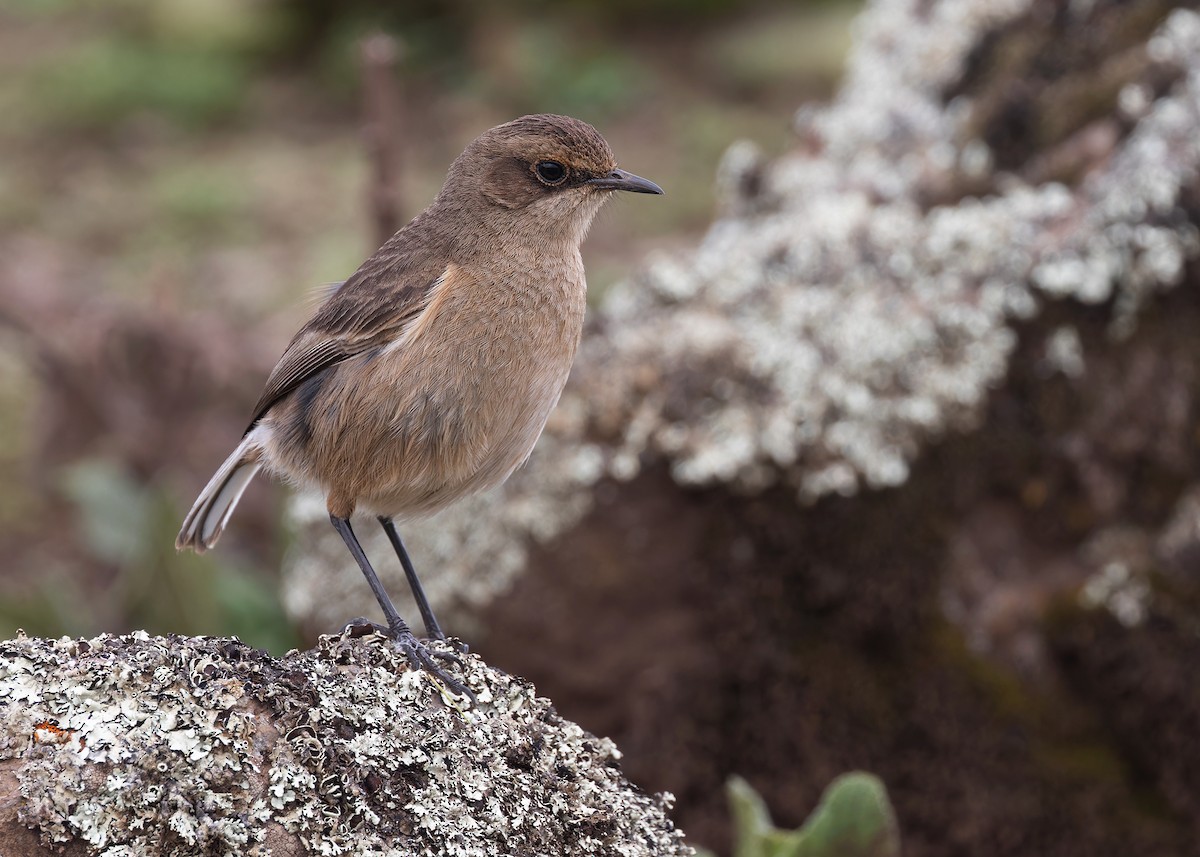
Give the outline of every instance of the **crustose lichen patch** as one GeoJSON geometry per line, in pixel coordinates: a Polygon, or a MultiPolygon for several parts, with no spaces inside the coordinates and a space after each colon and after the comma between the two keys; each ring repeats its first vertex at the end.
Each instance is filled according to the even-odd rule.
{"type": "Polygon", "coordinates": [[[451,694],[377,638],[323,637],[315,650],[274,658],[232,639],[157,637],[139,633],[82,640],[19,639],[0,643],[0,765],[15,771],[21,824],[37,830],[44,845],[84,841],[92,853],[114,857],[138,854],[494,855],[498,854],[649,855],[691,854],[665,814],[671,797],[644,795],[621,776],[616,747],[564,720],[526,682],[487,667],[477,656],[465,656],[464,679],[479,699],[473,708],[451,694]]]}

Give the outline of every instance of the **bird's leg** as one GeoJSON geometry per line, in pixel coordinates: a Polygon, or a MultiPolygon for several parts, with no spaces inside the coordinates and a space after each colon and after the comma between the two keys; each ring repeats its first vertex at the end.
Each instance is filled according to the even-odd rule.
{"type": "MultiPolygon", "coordinates": [[[[455,693],[467,695],[474,701],[474,694],[459,681],[449,676],[433,659],[437,658],[461,664],[461,658],[452,653],[429,650],[412,632],[410,628],[396,610],[355,535],[348,518],[341,518],[331,514],[329,519],[347,546],[371,588],[387,620],[386,636],[390,638],[405,655],[413,666],[424,670],[443,682],[455,693]]],[[[350,623],[356,625],[360,620],[350,623]]]]}
{"type": "Polygon", "coordinates": [[[446,641],[447,638],[436,618],[398,531],[391,518],[379,516],[379,520],[395,551],[403,568],[413,596],[424,623],[428,636],[439,641],[446,641]]]}
{"type": "Polygon", "coordinates": [[[330,520],[347,546],[366,579],[384,614],[388,628],[393,636],[412,635],[411,629],[396,610],[354,533],[349,520],[331,515],[330,520]]]}

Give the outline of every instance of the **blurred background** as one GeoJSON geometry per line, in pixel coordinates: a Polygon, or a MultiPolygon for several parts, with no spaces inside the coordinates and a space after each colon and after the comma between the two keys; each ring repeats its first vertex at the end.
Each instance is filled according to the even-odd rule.
{"type": "Polygon", "coordinates": [[[395,167],[392,201],[402,223],[434,196],[453,157],[481,130],[526,112],[564,112],[601,127],[623,164],[671,189],[662,205],[610,207],[584,247],[592,300],[632,268],[647,249],[685,243],[712,218],[716,160],[735,137],[754,137],[770,152],[786,145],[790,113],[800,98],[829,94],[839,74],[855,2],[735,3],[729,0],[499,4],[194,0],[6,0],[0,7],[0,551],[0,634],[78,635],[143,628],[152,632],[235,633],[278,654],[301,641],[279,608],[275,576],[285,544],[277,486],[255,485],[239,512],[239,525],[214,555],[176,555],[171,542],[181,515],[240,432],[268,370],[311,308],[314,288],[346,277],[379,243],[372,189],[377,182],[366,127],[363,38],[382,31],[395,37],[388,92],[396,107],[388,157],[395,167]]]}
{"type": "MultiPolygon", "coordinates": [[[[1200,855],[1200,573],[1200,272],[1195,263],[1200,212],[1194,109],[1170,104],[1140,147],[1125,145],[1188,78],[1174,48],[1200,27],[1171,0],[1051,0],[1028,3],[875,1],[866,27],[851,0],[527,0],[504,3],[239,0],[0,0],[0,635],[82,636],[144,628],[152,633],[235,634],[278,655],[332,629],[319,608],[328,583],[278,484],[257,480],[216,552],[178,555],[172,546],[182,515],[241,432],[266,375],[324,284],[344,279],[379,243],[389,220],[405,221],[432,199],[452,158],[481,130],[526,112],[565,112],[596,124],[625,166],[668,190],[650,205],[618,201],[603,213],[583,249],[593,305],[614,294],[654,322],[707,312],[745,338],[792,329],[778,306],[833,307],[792,343],[756,342],[739,353],[676,367],[648,346],[645,378],[608,348],[605,308],[582,353],[615,358],[576,368],[571,395],[597,402],[554,423],[511,496],[528,499],[582,437],[607,454],[625,442],[630,413],[662,391],[633,469],[587,480],[588,511],[565,522],[522,521],[531,545],[464,627],[488,662],[532,679],[566,717],[616,740],[634,782],[678,795],[674,816],[694,844],[733,853],[724,783],[742,774],[784,826],[798,827],[832,778],[855,767],[877,772],[893,800],[908,855],[1200,855]],[[817,377],[802,393],[828,412],[775,463],[798,472],[827,454],[835,477],[875,438],[826,439],[926,383],[944,398],[879,419],[884,479],[856,472],[801,499],[794,483],[680,478],[680,428],[734,413],[730,437],[787,397],[766,381],[817,377]],[[722,245],[707,229],[721,214],[754,245],[757,226],[782,210],[778,256],[754,256],[763,309],[724,306],[717,276],[645,261],[722,245]],[[280,596],[281,568],[310,555],[309,614],[288,617],[280,596]],[[845,81],[847,51],[865,42],[872,53],[834,120],[820,113],[845,81]],[[1036,285],[1021,257],[1067,261],[1036,285]],[[1054,221],[1030,202],[1078,205],[1079,216],[1054,221]],[[932,343],[893,345],[902,318],[932,343]],[[906,377],[908,359],[924,354],[935,379],[906,377]]],[[[486,537],[462,551],[488,558],[486,537]]]]}

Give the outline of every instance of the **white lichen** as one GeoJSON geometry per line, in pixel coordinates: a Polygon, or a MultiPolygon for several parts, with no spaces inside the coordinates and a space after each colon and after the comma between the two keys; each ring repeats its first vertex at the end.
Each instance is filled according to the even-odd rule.
{"type": "Polygon", "coordinates": [[[1063,325],[1051,332],[1046,341],[1045,354],[1042,365],[1047,374],[1059,373],[1069,378],[1075,379],[1084,376],[1086,366],[1082,344],[1078,331],[1072,325],[1063,325]]]}
{"type": "Polygon", "coordinates": [[[45,845],[83,841],[102,857],[155,853],[175,855],[305,853],[317,855],[447,855],[475,857],[523,853],[657,857],[692,854],[665,814],[671,798],[647,796],[623,779],[615,746],[563,720],[526,682],[488,668],[475,656],[465,656],[464,680],[479,700],[472,708],[425,673],[409,670],[404,658],[380,638],[325,637],[315,650],[275,659],[231,639],[132,636],[51,641],[22,638],[0,643],[0,759],[14,772],[21,791],[0,798],[19,803],[19,822],[38,831],[45,845]]]}
{"type": "Polygon", "coordinates": [[[1111,562],[1102,567],[1099,573],[1089,579],[1080,593],[1080,603],[1087,608],[1105,607],[1124,627],[1136,627],[1144,621],[1148,613],[1151,590],[1148,583],[1142,578],[1134,574],[1128,565],[1120,562],[1111,562]]]}
{"type": "Polygon", "coordinates": [[[1194,579],[1200,572],[1200,485],[1194,485],[1181,495],[1168,521],[1156,539],[1153,550],[1157,561],[1166,571],[1172,572],[1186,579],[1194,579]]]}

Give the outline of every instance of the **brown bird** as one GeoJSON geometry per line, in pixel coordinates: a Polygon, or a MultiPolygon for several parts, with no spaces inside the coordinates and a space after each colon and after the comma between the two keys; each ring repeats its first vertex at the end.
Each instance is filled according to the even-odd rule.
{"type": "Polygon", "coordinates": [[[528,457],[564,387],[581,335],[587,285],[579,247],[595,215],[615,190],[662,194],[657,184],[617,168],[610,146],[591,125],[573,118],[544,114],[523,117],[484,132],[457,158],[432,204],[392,237],[331,294],[295,336],[268,379],[242,441],[207,484],[184,521],[175,546],[201,552],[217,543],[245,487],[260,468],[324,492],[331,521],[367,579],[388,623],[378,629],[396,642],[412,663],[463,689],[434,664],[430,657],[455,658],[424,647],[394,608],[350,526],[351,514],[365,510],[377,516],[398,555],[431,639],[447,639],[428,603],[394,523],[431,515],[465,496],[500,484],[528,457]]]}

